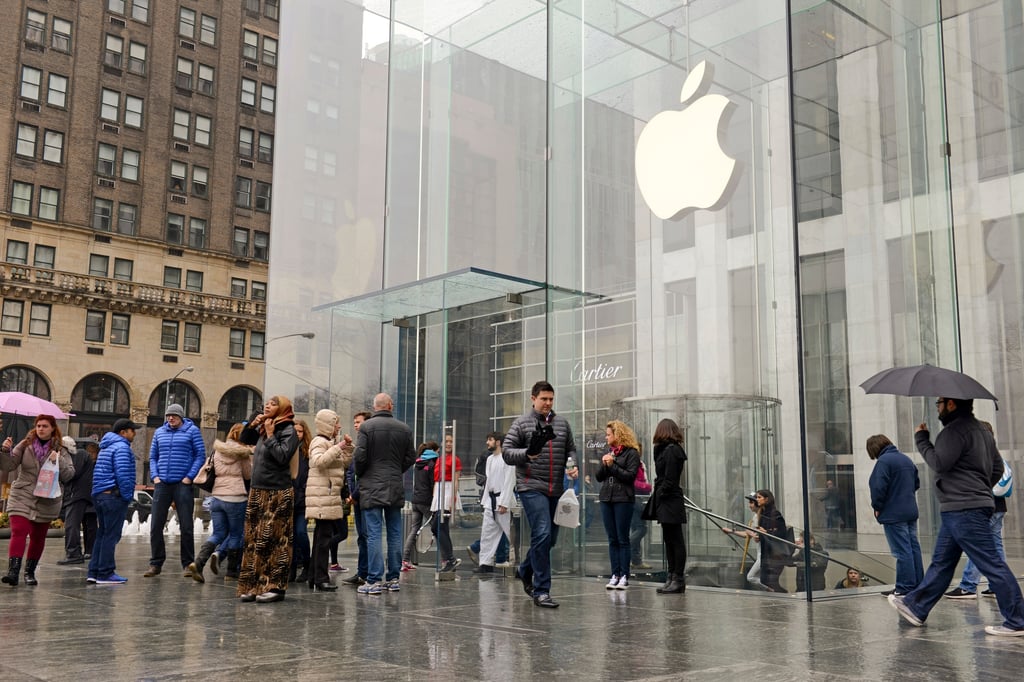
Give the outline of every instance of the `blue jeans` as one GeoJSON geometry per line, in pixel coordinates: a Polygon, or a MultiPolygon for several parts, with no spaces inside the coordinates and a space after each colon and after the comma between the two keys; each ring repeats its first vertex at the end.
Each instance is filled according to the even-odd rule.
{"type": "MultiPolygon", "coordinates": [[[[509,558],[509,551],[510,543],[507,535],[502,534],[495,556],[495,562],[499,564],[507,562],[509,558]]],[[[478,538],[473,541],[469,547],[475,554],[479,554],[480,550],[480,539],[478,538]]]]}
{"type": "Polygon", "coordinates": [[[180,529],[180,558],[183,569],[193,562],[195,557],[193,523],[194,494],[192,486],[180,482],[168,483],[162,481],[155,485],[152,504],[150,541],[151,551],[150,565],[161,567],[167,558],[164,537],[164,529],[172,500],[176,508],[180,529]]]}
{"type": "Polygon", "coordinates": [[[961,555],[965,552],[989,581],[989,585],[995,596],[1006,627],[1015,630],[1024,629],[1024,597],[1015,576],[998,553],[990,529],[990,519],[993,509],[979,508],[941,513],[941,525],[930,564],[922,582],[912,591],[904,597],[904,604],[922,621],[926,619],[930,611],[943,596],[953,577],[961,555]]]}
{"type": "Polygon", "coordinates": [[[305,515],[305,508],[295,510],[294,519],[293,558],[292,564],[295,566],[308,566],[311,556],[311,547],[308,529],[308,520],[305,515]]]}
{"type": "Polygon", "coordinates": [[[362,510],[367,550],[367,583],[379,583],[383,580],[398,580],[400,573],[402,558],[402,505],[390,507],[374,507],[362,510]],[[385,575],[385,561],[382,549],[382,534],[386,531],[387,540],[387,572],[385,575]]]}
{"type": "Polygon", "coordinates": [[[244,526],[247,502],[225,502],[213,496],[210,503],[210,510],[212,531],[207,541],[217,546],[217,551],[237,549],[242,549],[244,542],[244,526]]]}
{"type": "MultiPolygon", "coordinates": [[[[977,589],[980,578],[980,571],[973,561],[969,558],[965,567],[960,584],[960,588],[965,591],[975,593],[977,589]]],[[[1003,523],[1005,512],[994,512],[990,520],[990,527],[996,547],[1001,558],[1005,561],[1006,557],[1003,542],[1002,533],[1003,523]]]]}
{"type": "Polygon", "coordinates": [[[896,560],[896,579],[894,589],[898,594],[906,594],[916,588],[923,578],[924,572],[921,551],[917,536],[917,520],[913,521],[883,524],[883,529],[892,555],[896,560]]]}
{"type": "Polygon", "coordinates": [[[357,570],[356,575],[366,580],[368,570],[368,562],[367,541],[363,513],[356,502],[353,506],[355,528],[357,535],[357,570]]]}
{"type": "Polygon", "coordinates": [[[520,498],[524,513],[530,526],[531,536],[530,547],[519,568],[519,576],[532,576],[535,597],[550,594],[551,582],[550,549],[557,542],[558,527],[553,521],[559,497],[550,497],[540,492],[529,491],[520,493],[520,498]]]}
{"type": "Polygon", "coordinates": [[[112,494],[101,493],[93,496],[93,505],[96,511],[98,528],[88,569],[87,576],[99,579],[108,577],[115,572],[115,548],[121,538],[123,526],[129,502],[120,496],[119,491],[112,494]]]}
{"type": "Polygon", "coordinates": [[[634,508],[630,526],[629,538],[631,551],[631,561],[638,565],[642,563],[643,555],[641,540],[646,536],[648,530],[648,522],[641,519],[641,513],[645,503],[637,499],[634,504],[634,508]]]}
{"type": "Polygon", "coordinates": [[[633,502],[601,502],[601,507],[604,524],[609,544],[609,553],[612,576],[620,577],[629,575],[631,554],[630,537],[630,527],[633,515],[634,506],[633,502]]]}

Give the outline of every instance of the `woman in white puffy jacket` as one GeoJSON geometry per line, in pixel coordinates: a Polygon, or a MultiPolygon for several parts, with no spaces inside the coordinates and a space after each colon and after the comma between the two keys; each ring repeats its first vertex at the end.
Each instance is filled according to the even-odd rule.
{"type": "Polygon", "coordinates": [[[354,448],[351,438],[346,435],[341,441],[337,441],[340,425],[339,417],[334,411],[325,409],[316,413],[315,424],[316,436],[312,439],[309,449],[309,472],[306,487],[306,518],[315,520],[312,549],[309,586],[316,591],[334,591],[338,587],[330,582],[329,573],[330,544],[333,537],[340,534],[344,516],[341,494],[346,470],[351,462],[354,448]]]}

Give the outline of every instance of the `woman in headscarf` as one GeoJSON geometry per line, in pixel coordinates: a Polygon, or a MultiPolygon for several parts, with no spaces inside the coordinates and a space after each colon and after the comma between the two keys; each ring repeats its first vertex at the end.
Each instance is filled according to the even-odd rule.
{"type": "Polygon", "coordinates": [[[1,581],[12,586],[17,586],[27,545],[28,551],[25,563],[25,585],[36,585],[35,569],[44,550],[47,531],[51,522],[58,517],[62,506],[62,496],[59,489],[55,498],[34,495],[38,477],[47,460],[59,466],[59,483],[67,484],[75,474],[70,452],[62,445],[62,437],[54,417],[49,415],[37,415],[33,429],[15,446],[9,438],[4,441],[0,458],[0,469],[7,471],[18,470],[18,475],[11,485],[7,505],[11,531],[9,547],[9,570],[1,581]]]}
{"type": "Polygon", "coordinates": [[[265,404],[263,413],[255,417],[243,431],[240,437],[243,443],[254,443],[252,477],[245,522],[245,544],[236,594],[244,602],[272,603],[283,599],[287,588],[292,555],[294,491],[292,481],[296,474],[299,439],[294,426],[294,415],[290,401],[282,396],[272,396],[265,404]]]}

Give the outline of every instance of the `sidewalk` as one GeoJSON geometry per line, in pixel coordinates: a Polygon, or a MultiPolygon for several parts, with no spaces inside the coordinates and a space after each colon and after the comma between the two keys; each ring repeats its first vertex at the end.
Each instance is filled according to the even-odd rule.
{"type": "MultiPolygon", "coordinates": [[[[986,637],[983,626],[1001,622],[994,599],[939,603],[923,629],[904,624],[883,598],[874,594],[817,603],[695,588],[682,595],[657,596],[653,585],[633,584],[625,591],[605,591],[603,581],[556,577],[552,592],[562,607],[550,610],[535,607],[515,580],[473,577],[464,563],[455,582],[435,583],[429,567],[402,575],[402,592],[375,596],[359,595],[347,585],[335,593],[315,593],[294,584],[283,602],[269,605],[241,604],[234,598],[234,585],[207,573],[206,585],[183,578],[177,567],[177,538],[168,538],[169,559],[162,576],[145,579],[149,541],[127,537],[118,548],[118,572],[130,579],[124,586],[86,586],[84,566],[58,567],[62,541],[51,537],[38,570],[39,586],[0,587],[0,680],[37,680],[294,680],[558,680],[866,680],[953,679],[1019,680],[1024,669],[1024,640],[986,637]]],[[[354,567],[354,542],[342,545],[342,564],[354,567]]],[[[7,540],[0,547],[6,569],[7,540]]]]}

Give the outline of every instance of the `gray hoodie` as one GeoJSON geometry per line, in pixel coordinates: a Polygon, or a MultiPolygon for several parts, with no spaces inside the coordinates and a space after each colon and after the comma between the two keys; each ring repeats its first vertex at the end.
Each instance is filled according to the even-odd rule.
{"type": "Polygon", "coordinates": [[[918,451],[937,475],[935,484],[941,512],[981,508],[994,509],[994,501],[991,489],[1003,474],[1003,465],[992,435],[966,408],[959,407],[942,419],[944,426],[932,446],[928,430],[916,432],[915,439],[918,451]]]}

